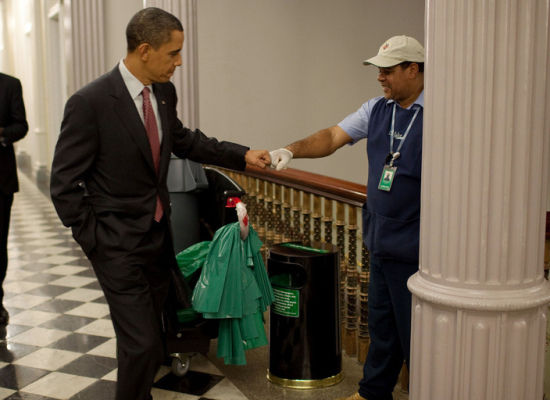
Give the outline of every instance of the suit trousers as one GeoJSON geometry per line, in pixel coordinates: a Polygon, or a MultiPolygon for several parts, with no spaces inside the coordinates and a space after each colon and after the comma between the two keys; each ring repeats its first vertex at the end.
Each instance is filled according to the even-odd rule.
{"type": "Polygon", "coordinates": [[[7,244],[10,220],[11,209],[13,201],[13,194],[4,194],[0,193],[0,307],[2,304],[4,293],[2,286],[6,275],[8,263],[7,244]]]}
{"type": "Polygon", "coordinates": [[[418,263],[412,264],[377,258],[371,256],[368,307],[368,315],[369,333],[371,341],[364,367],[364,374],[359,384],[359,393],[369,400],[392,400],[392,394],[404,361],[409,365],[410,353],[411,319],[411,294],[407,287],[407,281],[409,277],[418,271],[418,263]]]}
{"type": "Polygon", "coordinates": [[[116,393],[116,400],[144,400],[151,399],[150,393],[154,378],[165,357],[164,336],[162,326],[162,311],[169,292],[170,282],[170,263],[175,263],[174,252],[168,225],[163,217],[160,223],[154,222],[151,230],[145,236],[136,250],[126,256],[105,260],[99,246],[90,257],[94,270],[107,300],[117,340],[117,349],[118,371],[116,393]]]}

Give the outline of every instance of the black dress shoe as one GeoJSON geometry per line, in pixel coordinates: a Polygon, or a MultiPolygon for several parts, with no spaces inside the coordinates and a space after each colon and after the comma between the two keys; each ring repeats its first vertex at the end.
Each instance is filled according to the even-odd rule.
{"type": "Polygon", "coordinates": [[[9,318],[9,314],[7,310],[2,306],[0,309],[0,326],[4,326],[8,324],[9,318]]]}

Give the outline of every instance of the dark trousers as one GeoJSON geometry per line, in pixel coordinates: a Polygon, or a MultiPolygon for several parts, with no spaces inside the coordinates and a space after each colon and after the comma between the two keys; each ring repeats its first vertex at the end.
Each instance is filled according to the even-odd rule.
{"type": "Polygon", "coordinates": [[[410,353],[411,317],[411,294],[407,287],[407,281],[409,277],[418,271],[418,264],[403,263],[371,257],[370,264],[370,277],[368,307],[368,317],[370,340],[370,345],[366,361],[364,365],[364,374],[362,379],[359,383],[359,393],[369,400],[392,400],[392,393],[404,361],[409,365],[410,353]]]}
{"type": "Polygon", "coordinates": [[[151,399],[150,393],[155,375],[164,358],[164,345],[161,318],[162,311],[169,292],[170,280],[169,268],[171,263],[175,262],[174,253],[168,226],[165,222],[155,224],[137,249],[129,255],[108,260],[100,255],[100,248],[97,249],[98,260],[92,254],[91,261],[108,303],[117,340],[118,375],[117,379],[116,400],[144,400],[151,399]]]}
{"type": "Polygon", "coordinates": [[[13,201],[13,194],[0,194],[0,307],[2,304],[4,293],[2,286],[6,275],[8,262],[7,245],[8,236],[10,220],[11,209],[13,201]]]}

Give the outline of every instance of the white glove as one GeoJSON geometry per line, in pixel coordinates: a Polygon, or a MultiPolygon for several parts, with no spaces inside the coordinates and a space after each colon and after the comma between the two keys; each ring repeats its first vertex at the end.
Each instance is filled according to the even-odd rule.
{"type": "Polygon", "coordinates": [[[271,168],[275,168],[278,171],[287,168],[288,163],[290,162],[293,157],[293,153],[289,150],[285,148],[279,148],[281,149],[274,150],[269,153],[271,158],[271,168]]]}

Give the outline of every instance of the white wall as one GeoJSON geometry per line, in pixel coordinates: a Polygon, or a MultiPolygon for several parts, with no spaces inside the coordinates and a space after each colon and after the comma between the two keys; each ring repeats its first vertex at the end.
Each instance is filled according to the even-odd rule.
{"type": "Polygon", "coordinates": [[[105,29],[104,33],[106,54],[105,55],[105,67],[106,71],[111,70],[126,54],[126,39],[125,32],[127,24],[133,15],[143,7],[143,0],[104,0],[103,7],[104,5],[105,29]]]}
{"type": "MultiPolygon", "coordinates": [[[[362,60],[375,55],[384,40],[396,34],[408,34],[424,42],[424,0],[298,0],[199,0],[198,8],[200,128],[210,135],[243,143],[255,148],[278,148],[318,130],[337,123],[367,100],[382,93],[376,80],[377,68],[362,66],[362,60]]],[[[353,146],[347,146],[328,158],[315,160],[296,160],[291,167],[361,183],[365,183],[367,174],[365,148],[365,141],[353,146]]]]}

